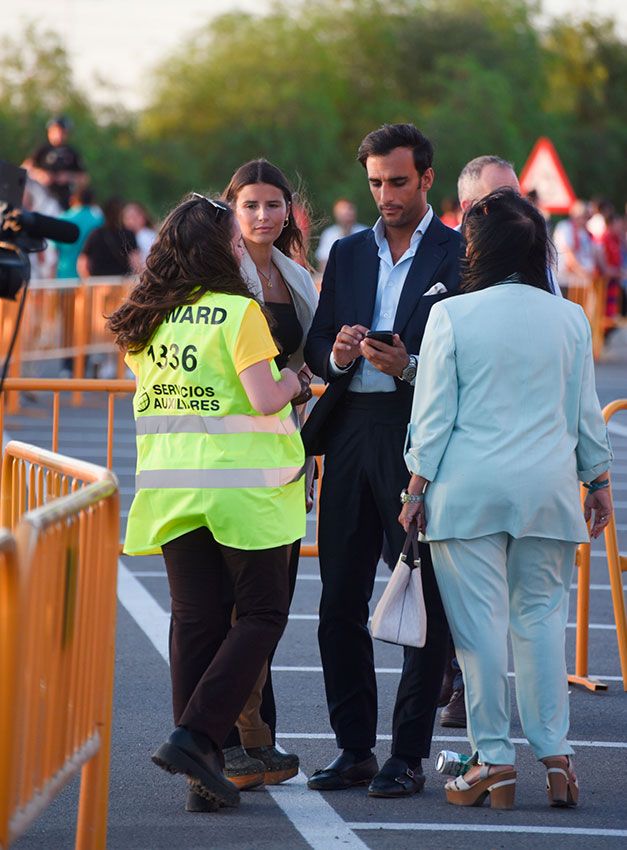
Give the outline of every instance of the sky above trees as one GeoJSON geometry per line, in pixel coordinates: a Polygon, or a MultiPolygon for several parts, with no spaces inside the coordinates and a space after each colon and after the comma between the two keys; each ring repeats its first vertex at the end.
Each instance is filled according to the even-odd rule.
{"type": "Polygon", "coordinates": [[[158,217],[188,190],[220,193],[238,164],[263,155],[281,166],[309,199],[316,219],[324,216],[338,195],[355,199],[363,222],[373,221],[374,211],[363,171],[354,159],[361,137],[384,122],[413,121],[435,142],[436,183],[430,197],[437,209],[443,197],[454,195],[460,167],[477,155],[493,153],[511,160],[519,171],[539,135],[551,137],[579,196],[608,195],[620,209],[627,198],[627,52],[624,38],[610,24],[565,17],[539,29],[533,4],[524,0],[319,0],[302,4],[292,0],[263,15],[226,14],[196,28],[173,52],[156,58],[144,108],[132,112],[120,105],[104,107],[73,76],[71,55],[62,39],[38,28],[0,42],[0,158],[19,163],[43,140],[45,123],[51,113],[66,112],[75,121],[74,141],[83,153],[100,199],[114,193],[146,202],[158,217]]]}
{"type": "MultiPolygon", "coordinates": [[[[238,9],[250,12],[265,13],[272,7],[272,0],[176,0],[103,0],[21,0],[9,16],[4,16],[2,32],[15,38],[28,22],[36,22],[58,33],[66,46],[77,84],[84,87],[89,86],[92,98],[97,102],[107,102],[114,98],[131,108],[137,108],[145,104],[149,89],[150,71],[163,56],[185,42],[212,17],[238,9]]],[[[619,32],[627,37],[627,3],[623,0],[541,0],[540,5],[546,13],[542,21],[553,15],[586,16],[610,16],[616,19],[619,32]]],[[[309,0],[308,7],[315,7],[318,0],[309,0]]]]}

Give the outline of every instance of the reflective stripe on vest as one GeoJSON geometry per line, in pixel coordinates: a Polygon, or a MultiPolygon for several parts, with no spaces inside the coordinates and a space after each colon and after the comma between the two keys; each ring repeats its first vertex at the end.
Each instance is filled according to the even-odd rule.
{"type": "Polygon", "coordinates": [[[174,416],[162,415],[150,415],[138,417],[136,421],[137,435],[171,434],[176,433],[220,435],[225,434],[264,433],[291,435],[295,433],[296,426],[291,416],[281,421],[276,415],[270,416],[254,416],[242,414],[236,414],[225,416],[203,416],[196,414],[174,416]]]}
{"type": "Polygon", "coordinates": [[[137,490],[154,488],[167,489],[171,488],[194,489],[248,488],[281,487],[296,481],[303,475],[304,467],[286,467],[282,468],[256,469],[169,469],[141,470],[136,475],[137,490]]]}

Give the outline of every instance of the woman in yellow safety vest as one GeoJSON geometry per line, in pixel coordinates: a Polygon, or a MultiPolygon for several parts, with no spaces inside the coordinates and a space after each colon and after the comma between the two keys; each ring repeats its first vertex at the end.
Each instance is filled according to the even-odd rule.
{"type": "MultiPolygon", "coordinates": [[[[272,333],[280,353],[275,362],[279,368],[286,366],[297,372],[304,384],[313,377],[304,362],[303,348],[318,304],[318,294],[311,273],[295,260],[306,255],[303,236],[294,214],[294,194],[285,175],[277,166],[264,159],[256,159],[242,165],[234,173],[222,196],[233,210],[241,229],[244,251],[240,264],[241,274],[249,289],[271,316],[272,333]]],[[[300,768],[297,754],[281,752],[276,746],[276,707],[271,672],[272,652],[234,728],[227,737],[224,749],[225,775],[242,789],[262,784],[273,785],[295,776],[300,768]]],[[[298,538],[291,547],[288,575],[291,602],[295,589],[301,542],[298,538]]],[[[189,793],[187,810],[204,811],[208,804],[203,799],[189,793]]],[[[314,472],[314,459],[309,457],[306,468],[306,495],[310,490],[314,472]]],[[[297,408],[302,424],[306,405],[297,408]]],[[[308,508],[314,505],[310,499],[308,508]]]]}
{"type": "Polygon", "coordinates": [[[246,701],[264,663],[286,626],[288,611],[288,560],[291,543],[305,534],[302,442],[289,403],[303,391],[297,375],[287,368],[279,371],[273,360],[278,353],[262,309],[240,276],[241,230],[228,206],[195,193],[176,207],[166,219],[148,257],[145,271],[127,301],[110,317],[109,326],[137,379],[134,407],[137,433],[136,493],[129,515],[125,546],[126,554],[164,553],[172,609],[170,653],[175,730],[151,758],[169,772],[187,774],[192,790],[215,805],[237,806],[239,789],[224,776],[221,748],[246,701]],[[231,627],[232,600],[239,618],[231,627]]]}

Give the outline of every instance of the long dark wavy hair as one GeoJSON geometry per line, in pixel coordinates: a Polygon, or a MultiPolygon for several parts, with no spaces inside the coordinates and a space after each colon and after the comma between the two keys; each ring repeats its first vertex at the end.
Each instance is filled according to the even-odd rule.
{"type": "Polygon", "coordinates": [[[548,270],[554,263],[555,251],[547,231],[545,220],[537,208],[509,187],[496,190],[478,201],[465,212],[461,230],[467,246],[466,258],[462,262],[462,277],[460,289],[465,292],[481,290],[515,276],[512,282],[527,284],[551,292],[551,287],[548,278],[548,270]]]}
{"type": "Polygon", "coordinates": [[[254,299],[240,274],[238,263],[231,249],[231,241],[233,234],[233,213],[227,206],[216,201],[216,206],[209,200],[199,195],[189,195],[172,210],[163,223],[146,260],[146,267],[128,298],[108,319],[107,327],[115,336],[117,345],[124,350],[136,353],[144,349],[168,312],[178,306],[194,303],[208,292],[222,292],[254,299]]]}
{"type": "Polygon", "coordinates": [[[288,212],[286,225],[274,244],[283,253],[291,259],[298,259],[306,256],[307,252],[302,232],[297,224],[294,214],[294,193],[286,177],[280,169],[265,159],[255,159],[240,166],[233,175],[221,198],[234,208],[239,193],[245,186],[262,183],[274,186],[282,192],[285,200],[288,212]]]}

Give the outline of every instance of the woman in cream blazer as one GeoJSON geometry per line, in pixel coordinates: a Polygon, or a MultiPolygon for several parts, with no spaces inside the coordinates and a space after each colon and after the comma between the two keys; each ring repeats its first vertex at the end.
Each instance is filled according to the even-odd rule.
{"type": "Polygon", "coordinates": [[[596,537],[609,520],[611,508],[606,474],[612,459],[606,428],[595,390],[590,328],[581,307],[550,294],[546,276],[549,243],[543,218],[534,207],[511,190],[498,190],[477,203],[467,214],[462,228],[468,247],[462,294],[433,307],[421,348],[405,457],[412,476],[408,491],[413,500],[405,504],[400,519],[406,528],[414,517],[430,544],[435,571],[464,679],[469,736],[478,766],[445,787],[449,803],[477,806],[489,795],[492,806],[508,808],[513,804],[516,775],[514,749],[509,736],[509,703],[507,635],[510,630],[516,674],[516,695],[523,729],[537,757],[545,763],[551,805],[575,805],[579,794],[567,737],[569,723],[565,644],[568,596],[577,543],[589,540],[579,501],[579,482],[593,483],[585,507],[587,519],[595,511],[592,533],[596,537]]]}
{"type": "MultiPolygon", "coordinates": [[[[272,332],[281,354],[275,359],[279,368],[288,367],[300,375],[303,401],[310,396],[309,385],[312,375],[304,364],[303,349],[318,302],[318,294],[311,275],[292,258],[306,255],[302,235],[294,216],[292,191],[285,176],[278,168],[265,160],[253,160],[237,169],[223,194],[224,200],[232,207],[241,229],[244,249],[240,269],[249,289],[265,307],[272,320],[272,332]]],[[[270,670],[273,652],[269,658],[234,729],[227,740],[224,749],[225,775],[240,788],[250,788],[260,784],[277,784],[297,774],[300,762],[296,755],[282,753],[275,747],[276,709],[270,670]]],[[[299,539],[293,543],[289,566],[290,602],[294,592],[300,549],[299,539]]],[[[205,809],[204,801],[191,791],[188,808],[196,811],[205,809]]],[[[308,460],[307,493],[313,476],[313,458],[308,460]]],[[[302,419],[306,404],[296,409],[302,419]]]]}

